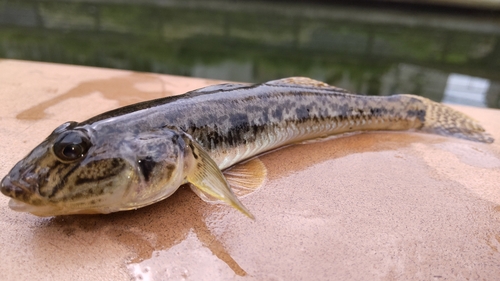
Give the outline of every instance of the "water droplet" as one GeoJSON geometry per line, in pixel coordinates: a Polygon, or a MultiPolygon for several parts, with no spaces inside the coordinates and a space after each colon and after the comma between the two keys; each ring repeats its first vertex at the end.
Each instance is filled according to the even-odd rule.
{"type": "Polygon", "coordinates": [[[151,281],[153,280],[150,268],[147,266],[142,268],[140,264],[133,264],[129,266],[133,280],[142,281],[151,281]]]}
{"type": "Polygon", "coordinates": [[[189,271],[185,268],[181,266],[175,266],[175,265],[170,268],[167,268],[167,274],[168,280],[177,280],[182,281],[187,279],[189,275],[189,271]]]}

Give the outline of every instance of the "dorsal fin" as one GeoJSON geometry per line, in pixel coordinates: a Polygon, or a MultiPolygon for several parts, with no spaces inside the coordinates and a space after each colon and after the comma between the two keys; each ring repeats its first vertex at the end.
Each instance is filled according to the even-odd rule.
{"type": "Polygon", "coordinates": [[[287,84],[296,85],[308,86],[317,87],[328,87],[337,88],[325,83],[320,81],[305,77],[287,77],[289,78],[285,78],[277,80],[270,81],[264,84],[279,85],[287,84]]]}

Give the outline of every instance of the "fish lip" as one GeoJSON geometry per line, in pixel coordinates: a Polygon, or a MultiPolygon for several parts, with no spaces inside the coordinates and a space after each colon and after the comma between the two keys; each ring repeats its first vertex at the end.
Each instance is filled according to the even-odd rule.
{"type": "Polygon", "coordinates": [[[9,208],[15,211],[20,212],[26,212],[29,210],[27,209],[32,207],[33,206],[29,204],[19,200],[12,198],[11,198],[8,204],[9,208]]]}
{"type": "Polygon", "coordinates": [[[12,198],[11,198],[8,204],[9,208],[14,211],[19,212],[31,213],[32,214],[41,217],[47,217],[59,215],[60,210],[56,207],[48,205],[44,206],[35,206],[25,202],[12,198]]]}

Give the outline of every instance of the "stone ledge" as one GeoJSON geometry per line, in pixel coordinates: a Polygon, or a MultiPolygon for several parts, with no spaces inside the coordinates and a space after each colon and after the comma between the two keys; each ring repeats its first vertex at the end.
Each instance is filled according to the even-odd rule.
{"type": "MultiPolygon", "coordinates": [[[[269,170],[267,183],[258,191],[244,198],[243,202],[257,218],[254,222],[226,206],[207,204],[183,187],[170,198],[146,208],[108,215],[41,218],[8,210],[6,197],[0,197],[0,234],[2,262],[0,268],[4,280],[130,280],[130,275],[148,280],[184,278],[191,280],[305,280],[376,280],[385,279],[408,280],[442,280],[479,279],[492,280],[500,276],[500,184],[500,111],[460,106],[456,108],[480,121],[497,141],[491,145],[431,135],[405,132],[375,132],[289,147],[260,157],[269,170]]],[[[144,100],[181,93],[218,82],[210,80],[97,68],[8,60],[0,60],[0,175],[4,176],[13,165],[61,123],[70,120],[81,121],[109,109],[144,100]]]]}

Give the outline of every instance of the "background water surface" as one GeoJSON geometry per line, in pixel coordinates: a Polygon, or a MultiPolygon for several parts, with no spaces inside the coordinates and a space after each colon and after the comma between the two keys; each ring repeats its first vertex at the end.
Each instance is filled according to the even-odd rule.
{"type": "Polygon", "coordinates": [[[361,94],[384,95],[407,93],[422,95],[437,101],[495,108],[500,108],[500,11],[445,7],[386,4],[371,4],[343,5],[326,2],[245,1],[181,0],[159,1],[108,0],[12,1],[0,0],[0,57],[124,69],[247,82],[261,82],[289,76],[308,76],[361,94]]]}

